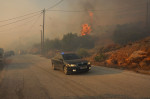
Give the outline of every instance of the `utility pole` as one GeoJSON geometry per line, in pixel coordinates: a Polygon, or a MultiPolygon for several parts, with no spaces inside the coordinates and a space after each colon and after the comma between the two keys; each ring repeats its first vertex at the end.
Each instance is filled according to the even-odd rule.
{"type": "Polygon", "coordinates": [[[42,56],[43,46],[43,34],[41,29],[41,54],[42,56]]]}
{"type": "Polygon", "coordinates": [[[148,32],[150,30],[149,27],[150,29],[149,24],[150,26],[149,21],[150,21],[149,18],[149,0],[147,0],[147,24],[148,32]]]}
{"type": "Polygon", "coordinates": [[[44,47],[45,49],[44,44],[44,36],[45,30],[44,32],[45,26],[45,9],[44,7],[43,14],[43,54],[44,52],[44,47]]]}

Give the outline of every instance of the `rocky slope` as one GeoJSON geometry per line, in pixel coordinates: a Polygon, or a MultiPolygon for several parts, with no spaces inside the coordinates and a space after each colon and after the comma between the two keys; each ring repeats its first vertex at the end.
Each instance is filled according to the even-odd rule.
{"type": "Polygon", "coordinates": [[[115,45],[107,48],[102,48],[106,50],[103,51],[97,51],[99,52],[87,59],[91,61],[92,61],[93,64],[103,65],[111,67],[116,67],[129,69],[136,70],[150,70],[150,37],[148,37],[144,39],[136,42],[130,43],[122,47],[118,47],[118,44],[117,47],[115,45]],[[99,60],[95,59],[97,58],[101,59],[99,60]],[[114,50],[111,50],[112,49],[114,50]]]}

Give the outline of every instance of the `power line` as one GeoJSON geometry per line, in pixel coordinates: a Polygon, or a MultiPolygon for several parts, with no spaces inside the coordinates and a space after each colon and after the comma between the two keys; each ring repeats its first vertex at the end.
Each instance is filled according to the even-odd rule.
{"type": "MultiPolygon", "coordinates": [[[[12,24],[17,23],[17,22],[25,20],[34,16],[37,16],[32,14],[35,14],[42,11],[41,9],[40,11],[38,11],[31,13],[20,16],[9,19],[4,20],[0,21],[0,22],[4,22],[13,20],[27,16],[32,15],[34,15],[20,20],[19,20],[6,24],[0,26],[1,27],[2,27],[12,24]]],[[[64,1],[62,0],[59,1],[59,2],[52,6],[48,8],[47,9],[47,10],[52,8],[58,5],[62,2],[64,1]]]]}
{"type": "Polygon", "coordinates": [[[28,23],[33,21],[35,19],[32,19],[22,24],[15,26],[15,27],[3,30],[0,31],[1,32],[8,31],[9,29],[9,31],[13,29],[17,29],[15,28],[18,27],[19,25],[19,27],[23,26],[28,23]]]}
{"type": "MultiPolygon", "coordinates": [[[[43,11],[41,10],[39,11],[38,11],[27,14],[20,16],[8,19],[4,20],[1,20],[0,22],[4,22],[12,20],[23,17],[37,13],[43,11]]],[[[59,2],[52,6],[46,9],[47,10],[52,8],[58,5],[62,2],[64,1],[62,0],[59,1],[59,2]]]]}
{"type": "Polygon", "coordinates": [[[36,19],[31,21],[34,21],[32,25],[28,28],[27,32],[30,32],[31,30],[37,22],[40,17],[41,17],[42,13],[40,15],[33,19],[36,19]]]}
{"type": "MultiPolygon", "coordinates": [[[[86,12],[90,11],[95,12],[99,12],[103,13],[100,11],[107,11],[105,10],[46,10],[48,11],[61,12],[86,12]]],[[[121,9],[124,10],[131,10],[129,9],[121,9]]],[[[109,11],[111,10],[106,10],[109,11]]],[[[116,8],[115,10],[117,10],[116,8]]],[[[114,11],[114,10],[113,9],[113,11],[114,11]]]]}
{"type": "Polygon", "coordinates": [[[40,18],[42,14],[40,14],[34,22],[30,28],[29,31],[32,29],[37,22],[39,18],[40,18]]]}
{"type": "Polygon", "coordinates": [[[1,27],[2,27],[16,23],[30,18],[36,16],[40,14],[37,14],[32,16],[19,20],[6,24],[0,26],[1,27]]]}
{"type": "Polygon", "coordinates": [[[149,0],[147,0],[147,20],[146,18],[147,23],[147,27],[149,30],[149,0]]]}
{"type": "Polygon", "coordinates": [[[48,6],[50,7],[54,5],[52,4],[55,4],[59,1],[61,0],[46,0],[49,1],[51,5],[48,6]]]}
{"type": "Polygon", "coordinates": [[[12,20],[23,17],[34,14],[42,11],[38,11],[36,12],[35,12],[27,14],[20,16],[9,19],[4,20],[0,21],[1,22],[9,21],[12,20]]]}
{"type": "Polygon", "coordinates": [[[65,0],[60,0],[59,2],[52,6],[46,9],[47,10],[55,7],[64,1],[65,0]]]}
{"type": "MultiPolygon", "coordinates": [[[[65,0],[60,0],[59,2],[50,7],[45,10],[48,11],[52,11],[65,12],[88,12],[89,11],[98,12],[102,13],[102,11],[106,11],[106,10],[49,10],[49,9],[53,8],[63,2],[65,0]]],[[[34,16],[38,16],[36,15],[34,15],[32,14],[35,14],[42,11],[41,9],[41,11],[37,11],[32,13],[27,14],[13,18],[5,20],[0,21],[1,22],[3,22],[12,20],[20,18],[27,16],[32,15],[32,16],[22,19],[16,21],[6,24],[0,26],[1,27],[3,27],[11,24],[16,23],[20,21],[22,21],[32,17],[34,16]]],[[[119,10],[123,10],[127,11],[128,10],[132,10],[130,9],[118,8],[119,10]]],[[[107,9],[108,12],[109,11],[113,10],[113,11],[118,9],[107,9]]],[[[136,9],[137,5],[136,5],[131,8],[134,8],[135,7],[136,9]]],[[[140,5],[141,5],[141,4],[140,3],[140,5]]],[[[121,11],[121,13],[122,13],[122,12],[121,11]]]]}
{"type": "MultiPolygon", "coordinates": [[[[65,10],[48,10],[52,8],[53,8],[58,5],[65,0],[60,0],[59,2],[52,6],[46,9],[48,11],[54,11],[67,12],[87,12],[86,10],[82,10],[72,11],[67,10],[69,11],[65,10]]],[[[12,20],[23,17],[34,14],[40,12],[42,12],[40,11],[42,10],[31,13],[20,16],[9,19],[0,21],[1,22],[9,21],[12,20]]],[[[88,10],[91,11],[105,11],[103,10],[88,10]]],[[[120,8],[119,7],[119,9],[120,9],[120,8]]],[[[112,10],[112,9],[111,8],[111,10],[112,10]]]]}
{"type": "MultiPolygon", "coordinates": [[[[119,10],[117,9],[122,10],[128,10],[123,8],[123,7],[115,9],[111,9],[99,10],[100,9],[96,10],[46,10],[49,11],[62,12],[88,12],[89,11],[96,12],[109,11],[119,10]]],[[[145,5],[145,3],[141,4],[141,3],[137,5],[135,5],[131,8],[137,8],[137,6],[145,5]]],[[[129,10],[130,10],[130,9],[129,8],[129,10]]]]}

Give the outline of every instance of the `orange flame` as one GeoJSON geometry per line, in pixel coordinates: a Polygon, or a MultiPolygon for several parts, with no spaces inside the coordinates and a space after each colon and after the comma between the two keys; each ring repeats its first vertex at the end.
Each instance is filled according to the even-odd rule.
{"type": "Polygon", "coordinates": [[[88,10],[89,13],[91,24],[93,23],[93,12],[89,11],[88,10]]]}
{"type": "Polygon", "coordinates": [[[82,25],[81,36],[82,36],[90,34],[91,30],[91,26],[88,25],[88,24],[84,24],[82,25]]]}
{"type": "Polygon", "coordinates": [[[89,16],[92,17],[93,17],[93,12],[89,11],[89,16]]]}
{"type": "Polygon", "coordinates": [[[90,27],[88,24],[84,24],[82,25],[81,36],[89,35],[90,34],[92,30],[91,27],[93,22],[93,12],[89,11],[88,10],[89,14],[91,23],[90,25],[91,25],[90,27]]]}

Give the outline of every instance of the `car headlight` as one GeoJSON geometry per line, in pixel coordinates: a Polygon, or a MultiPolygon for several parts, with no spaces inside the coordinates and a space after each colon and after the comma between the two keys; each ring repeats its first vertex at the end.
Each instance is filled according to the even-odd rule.
{"type": "Polygon", "coordinates": [[[74,64],[68,64],[69,67],[76,67],[78,65],[74,64]]]}
{"type": "Polygon", "coordinates": [[[91,65],[90,61],[89,63],[88,61],[88,65],[91,65]]]}

